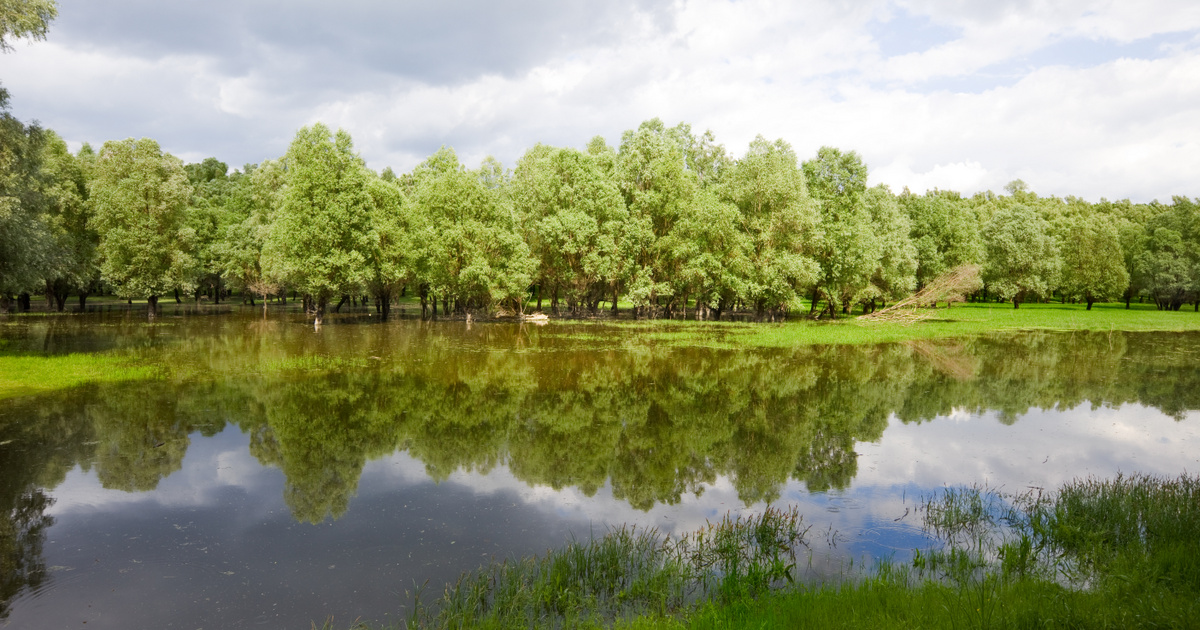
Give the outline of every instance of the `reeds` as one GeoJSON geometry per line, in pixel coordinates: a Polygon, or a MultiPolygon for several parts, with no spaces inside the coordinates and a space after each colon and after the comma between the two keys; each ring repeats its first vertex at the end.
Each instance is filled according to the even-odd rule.
{"type": "Polygon", "coordinates": [[[418,596],[409,627],[467,628],[604,626],[642,616],[667,617],[701,601],[727,601],[755,595],[792,582],[797,550],[805,544],[804,536],[807,531],[796,508],[785,509],[769,508],[757,516],[728,516],[682,538],[672,538],[655,529],[617,528],[596,539],[572,542],[539,558],[511,559],[490,564],[463,576],[436,599],[426,602],[418,596]]]}

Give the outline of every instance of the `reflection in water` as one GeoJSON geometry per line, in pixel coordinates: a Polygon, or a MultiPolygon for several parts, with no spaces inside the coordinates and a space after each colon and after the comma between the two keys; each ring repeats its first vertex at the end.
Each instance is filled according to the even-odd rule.
{"type": "Polygon", "coordinates": [[[295,520],[316,523],[345,516],[367,463],[401,451],[421,462],[429,478],[439,482],[461,473],[483,474],[502,466],[526,485],[576,489],[589,498],[602,491],[638,511],[679,503],[727,478],[743,505],[776,501],[788,480],[802,481],[810,493],[847,487],[858,473],[859,443],[879,441],[892,417],[912,426],[941,417],[992,412],[1009,424],[1032,411],[1140,403],[1180,420],[1200,406],[1200,336],[1187,334],[1035,334],[861,347],[808,347],[789,350],[739,351],[659,346],[651,341],[606,341],[603,326],[526,328],[399,322],[383,325],[326,326],[321,332],[279,321],[214,320],[185,322],[108,342],[94,329],[55,332],[55,349],[118,347],[133,357],[168,367],[168,378],[90,388],[10,402],[0,418],[0,599],[6,606],[21,589],[36,589],[47,578],[42,555],[52,491],[74,467],[94,472],[103,488],[132,492],[152,491],[181,467],[192,441],[233,427],[248,437],[251,456],[284,474],[283,500],[295,520]]]}

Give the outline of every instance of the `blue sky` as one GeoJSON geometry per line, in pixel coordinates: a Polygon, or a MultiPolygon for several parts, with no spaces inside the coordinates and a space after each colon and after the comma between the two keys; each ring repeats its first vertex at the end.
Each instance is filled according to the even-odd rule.
{"type": "Polygon", "coordinates": [[[369,166],[407,171],[443,144],[453,146],[470,166],[492,154],[510,167],[535,142],[580,147],[597,134],[616,144],[622,131],[652,117],[710,130],[737,156],[755,135],[785,139],[806,159],[824,144],[860,152],[871,168],[872,181],[901,189],[997,190],[1019,177],[1039,193],[1143,201],[1200,193],[1200,3],[1172,0],[1134,2],[913,0],[812,1],[527,0],[513,3],[356,1],[331,4],[306,0],[167,2],[152,0],[59,0],[60,14],[46,41],[22,43],[0,58],[0,80],[12,95],[13,113],[59,131],[73,146],[129,137],[151,137],[187,162],[213,155],[234,166],[280,156],[299,127],[319,120],[348,130],[369,166]]]}

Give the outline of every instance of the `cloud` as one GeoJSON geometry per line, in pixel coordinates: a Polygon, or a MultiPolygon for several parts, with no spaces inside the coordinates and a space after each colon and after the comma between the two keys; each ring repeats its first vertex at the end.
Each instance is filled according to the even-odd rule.
{"type": "Polygon", "coordinates": [[[492,154],[510,166],[535,142],[579,147],[597,133],[615,144],[621,132],[653,117],[711,130],[737,155],[757,134],[788,140],[804,158],[826,144],[859,151],[874,168],[874,180],[918,190],[934,186],[972,193],[1022,177],[1039,193],[1141,200],[1195,193],[1196,138],[1200,138],[1200,4],[1155,0],[1149,4],[1021,1],[982,3],[958,0],[780,3],[764,0],[588,3],[533,1],[514,6],[404,2],[343,4],[217,1],[203,4],[119,0],[102,4],[67,0],[48,40],[7,55],[4,76],[17,116],[38,119],[73,143],[149,135],[189,162],[213,155],[233,165],[280,156],[298,127],[318,120],[348,129],[371,167],[407,170],[445,143],[471,165],[492,154]]]}

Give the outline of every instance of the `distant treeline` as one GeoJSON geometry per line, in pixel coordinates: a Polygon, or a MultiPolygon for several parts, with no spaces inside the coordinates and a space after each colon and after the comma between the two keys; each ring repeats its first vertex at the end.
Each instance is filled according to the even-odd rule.
{"type": "Polygon", "coordinates": [[[391,302],[403,293],[420,298],[423,314],[522,311],[532,306],[580,314],[631,304],[641,316],[716,318],[737,309],[772,318],[800,312],[814,316],[867,311],[910,295],[944,272],[964,264],[982,265],[983,285],[973,298],[1020,302],[1053,297],[1087,302],[1150,298],[1161,310],[1200,305],[1200,200],[1176,196],[1170,204],[1038,196],[1019,180],[1006,185],[1006,193],[894,192],[884,185],[868,186],[868,168],[857,153],[825,147],[803,163],[785,141],[757,138],[736,158],[708,132],[697,136],[686,123],[671,128],[656,118],[624,133],[616,149],[597,136],[583,150],[535,145],[509,170],[490,157],[472,171],[444,147],[408,173],[372,172],[355,152],[349,134],[318,124],[300,129],[285,156],[232,171],[215,157],[187,166],[149,139],[106,142],[97,153],[89,144],[73,155],[55,132],[15,120],[0,93],[0,310],[29,309],[30,295],[44,295],[50,307],[62,310],[69,295],[107,293],[150,301],[152,311],[161,296],[221,299],[234,291],[247,301],[296,294],[318,320],[335,299],[370,295],[386,317],[391,302]]]}

